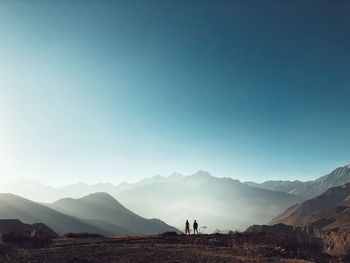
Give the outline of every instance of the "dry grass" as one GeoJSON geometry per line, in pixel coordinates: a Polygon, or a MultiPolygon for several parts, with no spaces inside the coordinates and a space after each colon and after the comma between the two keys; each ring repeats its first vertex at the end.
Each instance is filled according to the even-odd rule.
{"type": "Polygon", "coordinates": [[[342,257],[350,259],[350,233],[348,232],[325,232],[323,233],[322,234],[322,239],[324,243],[324,252],[330,255],[338,257],[342,257]]]}
{"type": "Polygon", "coordinates": [[[52,244],[41,249],[37,249],[30,247],[18,247],[15,252],[5,258],[0,256],[0,262],[77,262],[78,258],[82,262],[199,262],[281,262],[285,263],[328,262],[350,262],[346,257],[349,246],[349,237],[344,233],[323,233],[324,243],[328,246],[316,246],[307,240],[303,241],[290,238],[280,234],[262,233],[242,233],[186,236],[182,235],[164,235],[144,237],[123,237],[77,236],[80,238],[69,238],[65,237],[54,239],[52,244]],[[4,261],[7,257],[10,261],[4,261]]]}
{"type": "Polygon", "coordinates": [[[64,235],[64,237],[73,238],[96,238],[103,237],[103,235],[95,233],[68,233],[64,235]]]}

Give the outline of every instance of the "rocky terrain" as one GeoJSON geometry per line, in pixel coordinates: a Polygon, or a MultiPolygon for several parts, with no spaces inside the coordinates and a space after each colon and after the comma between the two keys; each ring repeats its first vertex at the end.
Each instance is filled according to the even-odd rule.
{"type": "Polygon", "coordinates": [[[276,224],[274,225],[253,225],[247,229],[246,233],[263,234],[277,235],[283,240],[293,240],[297,242],[301,247],[305,246],[316,250],[323,254],[322,259],[327,259],[327,255],[337,259],[328,262],[344,262],[350,262],[350,234],[349,230],[341,230],[335,231],[323,230],[317,227],[311,226],[299,227],[281,224],[276,224]]]}
{"type": "Polygon", "coordinates": [[[42,235],[44,235],[49,238],[54,238],[58,237],[58,234],[44,224],[42,223],[36,223],[31,225],[22,223],[20,220],[16,219],[0,219],[0,234],[11,233],[21,233],[19,234],[27,233],[31,235],[34,233],[42,235]]]}
{"type": "Polygon", "coordinates": [[[42,248],[15,247],[0,246],[0,261],[6,263],[27,262],[36,263],[49,262],[56,263],[63,262],[67,263],[74,262],[168,262],[274,262],[295,263],[318,262],[342,262],[340,257],[333,257],[322,252],[318,247],[292,239],[283,238],[278,234],[256,233],[235,233],[226,235],[219,234],[191,236],[171,235],[140,237],[100,237],[70,238],[64,237],[56,239],[42,248]]]}

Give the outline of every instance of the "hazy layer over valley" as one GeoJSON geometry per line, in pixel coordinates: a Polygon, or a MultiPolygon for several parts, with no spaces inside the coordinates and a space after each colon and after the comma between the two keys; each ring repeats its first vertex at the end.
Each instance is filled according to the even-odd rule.
{"type": "Polygon", "coordinates": [[[106,214],[108,205],[120,207],[124,206],[140,216],[147,218],[157,218],[184,231],[184,223],[187,219],[191,221],[195,219],[200,223],[200,231],[205,232],[212,232],[216,230],[243,230],[253,224],[264,224],[270,221],[287,208],[322,193],[331,187],[343,184],[350,180],[350,165],[335,169],[329,174],[312,181],[303,182],[299,181],[270,181],[260,184],[249,182],[243,183],[230,178],[218,178],[204,171],[199,171],[193,175],[185,176],[178,173],[174,173],[166,177],[157,175],[131,184],[124,182],[118,185],[114,185],[110,183],[101,183],[93,185],[88,185],[84,183],[79,183],[60,188],[56,188],[44,185],[34,181],[19,180],[7,185],[2,185],[2,192],[10,192],[35,201],[52,204],[48,206],[62,213],[86,220],[87,223],[95,222],[94,227],[98,226],[102,229],[116,230],[121,233],[132,233],[131,229],[123,229],[123,223],[113,227],[114,220],[119,221],[117,216],[108,212],[108,218],[98,218],[102,214],[106,214]],[[107,202],[97,209],[93,203],[85,207],[86,201],[92,199],[85,197],[93,193],[106,193],[94,196],[107,202]],[[117,198],[113,203],[111,197],[117,198]],[[96,224],[99,220],[103,222],[103,228],[102,223],[96,224]]]}

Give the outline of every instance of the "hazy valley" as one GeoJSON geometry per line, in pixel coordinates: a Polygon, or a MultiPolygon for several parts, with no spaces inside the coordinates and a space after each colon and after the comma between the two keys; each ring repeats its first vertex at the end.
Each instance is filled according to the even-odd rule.
{"type": "MultiPolygon", "coordinates": [[[[129,254],[134,253],[140,257],[150,255],[145,250],[145,243],[152,243],[153,259],[164,261],[162,253],[166,253],[171,260],[181,260],[178,253],[186,248],[193,256],[207,260],[211,258],[217,262],[224,262],[228,259],[235,260],[241,259],[249,263],[253,252],[262,262],[273,256],[275,261],[296,262],[300,259],[321,262],[327,262],[332,259],[338,262],[350,255],[346,252],[350,245],[350,239],[347,234],[350,230],[350,201],[349,165],[335,169],[329,174],[309,182],[269,181],[262,184],[242,183],[235,179],[214,177],[207,172],[201,171],[189,176],[185,176],[175,173],[167,177],[155,176],[133,184],[123,183],[119,185],[105,184],[88,185],[80,183],[57,189],[34,182],[16,183],[9,187],[13,192],[44,201],[60,197],[55,202],[35,202],[14,194],[0,194],[0,232],[6,242],[17,242],[16,235],[25,235],[24,244],[32,244],[34,250],[28,254],[36,260],[50,255],[52,249],[58,249],[57,262],[61,262],[67,251],[64,246],[73,246],[77,251],[68,257],[67,262],[74,262],[75,258],[96,257],[95,252],[87,249],[86,244],[95,246],[96,251],[106,251],[105,261],[117,258],[133,262],[140,262],[129,254]],[[201,235],[188,239],[181,236],[184,231],[184,221],[198,219],[201,235]],[[214,247],[212,254],[199,254],[193,250],[198,244],[214,247]],[[246,253],[239,252],[244,244],[250,244],[246,253]],[[44,245],[45,249],[38,253],[35,247],[44,245]],[[227,235],[207,234],[214,232],[231,233],[227,235]],[[233,234],[228,230],[239,230],[244,232],[233,234]],[[307,200],[305,191],[309,197],[316,193],[320,194],[307,200]],[[17,233],[13,238],[5,233],[17,233]],[[261,246],[261,242],[265,243],[269,250],[261,246]],[[125,257],[115,253],[126,253],[125,257]],[[27,237],[25,233],[33,233],[27,237]],[[119,246],[117,252],[113,248],[119,246]]],[[[29,260],[27,252],[4,246],[4,253],[14,262],[29,260]]],[[[91,262],[101,262],[97,259],[91,262]]]]}
{"type": "MultiPolygon", "coordinates": [[[[108,183],[104,184],[88,185],[83,183],[79,183],[59,189],[43,185],[37,182],[17,181],[8,186],[9,191],[32,200],[37,200],[43,203],[53,202],[49,207],[70,215],[89,219],[98,220],[98,218],[88,218],[94,215],[100,215],[96,209],[101,209],[96,204],[90,207],[89,213],[85,210],[79,215],[79,201],[65,198],[83,198],[80,202],[87,199],[82,197],[96,192],[107,193],[112,196],[128,209],[146,218],[157,218],[184,231],[184,222],[188,219],[192,220],[196,219],[200,221],[201,231],[209,233],[219,230],[243,230],[252,224],[262,224],[269,221],[286,208],[302,200],[299,196],[287,193],[252,187],[230,178],[219,178],[211,176],[208,172],[200,171],[190,176],[185,176],[175,173],[167,177],[155,176],[133,184],[122,183],[116,186],[108,183]],[[75,205],[78,209],[70,208],[69,204],[75,205]],[[56,197],[63,200],[57,201],[56,197]]],[[[100,202],[99,205],[106,207],[111,204],[109,199],[105,198],[106,203],[100,202]]],[[[105,197],[108,195],[100,194],[94,196],[105,197]]],[[[115,217],[111,215],[110,222],[115,217]]]]}
{"type": "MultiPolygon", "coordinates": [[[[295,181],[268,181],[262,184],[240,182],[230,178],[217,178],[207,172],[201,171],[189,176],[184,176],[178,173],[174,173],[167,177],[155,176],[131,184],[124,182],[118,185],[114,185],[110,183],[101,183],[93,185],[79,183],[61,188],[56,188],[44,185],[37,182],[20,180],[7,185],[2,185],[4,192],[10,192],[22,197],[38,201],[36,203],[10,195],[3,195],[1,201],[8,205],[1,208],[0,218],[9,218],[12,212],[8,210],[9,203],[17,204],[21,201],[27,205],[45,207],[58,214],[83,220],[85,224],[97,228],[101,232],[139,234],[147,233],[135,227],[142,224],[137,214],[145,218],[157,218],[183,231],[185,221],[195,219],[199,220],[202,232],[210,233],[216,230],[244,230],[251,225],[267,223],[288,208],[305,200],[320,195],[332,187],[344,184],[350,180],[350,169],[348,165],[336,169],[330,173],[314,180],[305,182],[295,181]],[[125,224],[132,221],[139,222],[129,229],[125,224]],[[17,201],[10,202],[10,197],[17,201]]],[[[21,219],[30,223],[34,223],[32,215],[26,215],[23,211],[21,219]]],[[[150,233],[158,233],[152,232],[151,219],[148,226],[150,233]]],[[[41,213],[33,213],[39,217],[41,213]]]]}

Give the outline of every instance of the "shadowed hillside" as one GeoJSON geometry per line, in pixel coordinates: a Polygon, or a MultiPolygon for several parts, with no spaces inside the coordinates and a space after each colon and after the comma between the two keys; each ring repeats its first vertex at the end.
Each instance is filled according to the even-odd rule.
{"type": "MultiPolygon", "coordinates": [[[[158,234],[167,231],[174,231],[179,232],[178,230],[157,219],[146,219],[139,216],[124,207],[110,195],[106,193],[95,193],[82,198],[76,199],[68,198],[60,200],[48,206],[56,210],[87,221],[103,229],[107,229],[114,234],[142,234],[147,235],[158,234]]],[[[142,197],[138,202],[143,203],[142,197]]]]}
{"type": "Polygon", "coordinates": [[[287,210],[275,218],[269,223],[273,224],[282,223],[295,226],[312,226],[326,230],[334,230],[343,229],[350,230],[350,183],[328,189],[326,192],[319,196],[288,208],[287,210]]]}
{"type": "Polygon", "coordinates": [[[55,232],[44,224],[42,223],[36,223],[31,225],[22,223],[20,220],[16,219],[0,219],[0,234],[9,233],[31,233],[34,231],[51,238],[56,238],[59,236],[55,232]]]}
{"type": "Polygon", "coordinates": [[[93,232],[106,233],[106,232],[94,226],[76,218],[67,215],[54,210],[45,206],[20,197],[12,194],[0,194],[0,219],[18,219],[23,222],[31,224],[38,223],[43,223],[45,224],[59,234],[63,234],[69,232],[93,232]]]}

